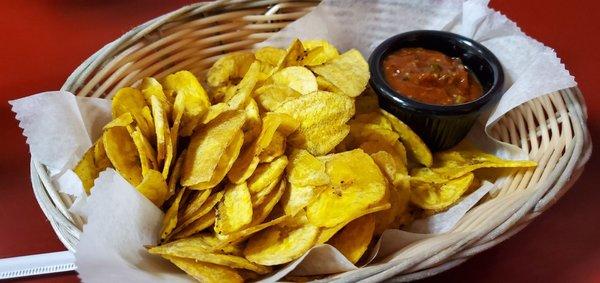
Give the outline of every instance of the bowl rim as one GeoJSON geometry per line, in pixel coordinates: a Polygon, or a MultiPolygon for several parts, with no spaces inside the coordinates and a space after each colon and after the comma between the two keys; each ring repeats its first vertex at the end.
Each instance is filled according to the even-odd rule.
{"type": "MultiPolygon", "coordinates": [[[[504,72],[501,64],[497,57],[488,49],[480,43],[474,40],[461,35],[450,32],[434,30],[415,30],[395,35],[385,40],[376,47],[371,54],[368,62],[371,75],[370,85],[375,91],[379,95],[385,96],[386,99],[391,101],[399,107],[421,113],[446,116],[467,114],[478,111],[492,101],[499,99],[504,82],[504,72]],[[472,50],[475,55],[479,57],[488,64],[493,74],[493,82],[491,87],[478,98],[469,102],[460,104],[442,105],[429,104],[411,99],[399,93],[388,84],[383,75],[381,63],[388,53],[400,49],[395,46],[410,37],[416,36],[427,37],[442,41],[445,40],[451,40],[462,48],[472,50]]],[[[472,71],[477,78],[479,77],[476,71],[472,71]]]]}

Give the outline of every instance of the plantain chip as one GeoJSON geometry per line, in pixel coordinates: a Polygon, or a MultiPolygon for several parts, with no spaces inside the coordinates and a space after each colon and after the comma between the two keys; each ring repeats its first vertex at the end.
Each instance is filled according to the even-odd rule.
{"type": "Polygon", "coordinates": [[[285,227],[277,225],[269,227],[258,234],[249,239],[246,247],[244,250],[244,254],[247,259],[255,263],[270,266],[287,263],[293,261],[301,256],[313,246],[319,233],[319,228],[310,224],[294,228],[285,227]]]}
{"type": "Polygon", "coordinates": [[[248,103],[251,98],[252,93],[258,81],[260,72],[260,66],[261,66],[259,62],[254,62],[250,67],[239,84],[234,87],[230,89],[226,95],[224,100],[232,110],[238,109],[242,109],[248,103]]]}
{"type": "Polygon", "coordinates": [[[225,192],[223,198],[217,207],[217,214],[214,229],[217,234],[229,234],[244,228],[251,223],[253,210],[252,207],[251,195],[246,184],[244,183],[237,185],[229,185],[225,188],[225,192]]]}
{"type": "Polygon", "coordinates": [[[317,186],[324,185],[329,183],[329,177],[326,172],[325,163],[316,158],[307,151],[305,150],[298,150],[296,149],[292,151],[287,169],[288,178],[289,182],[297,186],[317,186]]]}
{"type": "Polygon", "coordinates": [[[339,231],[349,223],[354,220],[358,218],[369,214],[387,210],[391,208],[391,204],[387,203],[383,204],[380,204],[364,210],[358,215],[353,218],[339,224],[335,226],[328,228],[322,228],[320,233],[316,242],[317,244],[321,244],[325,243],[339,231]]]}
{"type": "Polygon", "coordinates": [[[286,50],[278,48],[272,47],[264,47],[259,49],[255,52],[256,61],[257,60],[258,60],[264,63],[274,66],[276,66],[281,59],[286,55],[286,50]]]}
{"type": "Polygon", "coordinates": [[[435,162],[432,168],[419,168],[412,170],[411,175],[415,179],[427,182],[441,183],[447,180],[457,178],[475,170],[483,168],[525,168],[538,166],[536,162],[524,160],[520,161],[504,160],[496,156],[473,149],[465,150],[453,150],[437,153],[435,156],[435,162]]]}
{"type": "Polygon", "coordinates": [[[246,114],[246,121],[242,129],[244,133],[244,143],[249,143],[255,140],[258,136],[260,134],[262,121],[261,122],[260,112],[257,104],[254,99],[250,99],[248,104],[244,110],[246,114]]]}
{"type": "Polygon", "coordinates": [[[375,219],[373,214],[368,214],[352,221],[347,225],[328,242],[341,252],[348,260],[354,264],[356,264],[368,248],[373,236],[375,227],[375,219]]]}
{"type": "Polygon", "coordinates": [[[279,178],[270,183],[267,187],[266,187],[256,193],[255,193],[251,195],[253,207],[257,207],[263,204],[263,203],[267,198],[271,192],[277,188],[278,188],[281,179],[279,178]]]}
{"type": "Polygon", "coordinates": [[[152,124],[152,118],[148,119],[148,115],[143,113],[148,106],[145,101],[144,97],[140,91],[134,88],[126,87],[118,90],[112,100],[112,115],[114,119],[126,113],[130,113],[133,119],[144,135],[150,140],[154,140],[154,128],[152,124]]]}
{"type": "Polygon", "coordinates": [[[383,115],[387,118],[391,125],[394,130],[399,136],[399,138],[407,149],[408,152],[412,158],[424,166],[429,167],[432,165],[433,161],[432,153],[426,145],[417,134],[412,131],[409,127],[397,118],[391,114],[383,110],[380,110],[383,115]]]}
{"type": "Polygon", "coordinates": [[[330,176],[331,184],[321,192],[314,202],[308,205],[307,210],[307,216],[310,222],[319,227],[332,227],[354,218],[367,208],[378,203],[384,198],[386,191],[386,181],[379,169],[370,156],[359,149],[351,151],[325,156],[327,174],[330,176]]]}
{"type": "Polygon", "coordinates": [[[335,46],[324,40],[306,40],[301,42],[307,52],[306,56],[302,59],[302,65],[313,66],[320,65],[329,61],[339,56],[339,52],[335,46]]]}
{"type": "Polygon", "coordinates": [[[165,95],[162,85],[155,79],[151,77],[145,77],[142,81],[139,88],[146,101],[147,105],[151,105],[151,97],[154,96],[160,101],[162,108],[165,112],[167,116],[170,116],[172,110],[170,98],[165,95]]]}
{"type": "Polygon", "coordinates": [[[284,104],[275,111],[278,113],[285,113],[300,121],[300,125],[296,132],[288,138],[288,142],[295,147],[308,150],[312,154],[318,156],[329,152],[346,137],[349,131],[349,127],[345,124],[354,114],[354,104],[351,98],[341,95],[333,93],[321,91],[317,91],[300,97],[284,104]]]}
{"type": "Polygon", "coordinates": [[[94,184],[94,180],[98,177],[101,171],[96,166],[94,158],[94,150],[95,146],[86,151],[86,152],[78,163],[73,170],[75,174],[79,177],[85,190],[87,194],[90,194],[90,191],[94,184]]]}
{"type": "Polygon", "coordinates": [[[136,186],[142,182],[142,171],[140,163],[140,158],[135,145],[128,131],[125,127],[112,127],[104,131],[102,138],[106,154],[109,159],[117,171],[130,183],[135,186],[136,186]]]}
{"type": "Polygon", "coordinates": [[[143,176],[143,179],[140,184],[136,186],[136,189],[143,195],[155,204],[157,207],[161,207],[168,195],[168,188],[166,183],[161,173],[158,171],[151,169],[143,176]]]}
{"type": "MultiPolygon", "coordinates": [[[[205,217],[208,214],[212,211],[214,211],[214,208],[221,200],[223,198],[224,192],[220,191],[212,194],[203,202],[199,208],[190,213],[188,217],[184,215],[181,222],[178,222],[177,226],[171,234],[178,234],[188,226],[193,223],[202,218],[204,218],[204,221],[208,221],[212,217],[205,217]]],[[[198,222],[203,222],[202,220],[198,222]]]]}
{"type": "Polygon", "coordinates": [[[357,97],[365,90],[370,76],[368,64],[359,51],[352,49],[332,59],[321,65],[311,67],[311,70],[325,79],[341,90],[346,95],[350,97],[357,97]]]}
{"type": "Polygon", "coordinates": [[[305,50],[300,40],[296,39],[288,46],[285,54],[279,60],[276,65],[275,71],[281,70],[286,67],[297,66],[301,65],[305,55],[305,50]]]}
{"type": "Polygon", "coordinates": [[[143,177],[148,171],[152,169],[157,169],[153,167],[150,161],[150,157],[152,156],[153,152],[147,152],[146,142],[145,138],[141,132],[142,131],[138,128],[131,132],[130,135],[132,139],[137,150],[140,161],[140,164],[142,172],[143,177]]]}
{"type": "Polygon", "coordinates": [[[106,154],[106,152],[102,138],[101,138],[96,141],[96,142],[93,149],[94,153],[94,162],[96,167],[99,172],[102,171],[108,167],[111,167],[112,165],[109,159],[106,154]]]}
{"type": "Polygon", "coordinates": [[[260,161],[260,155],[271,142],[276,131],[278,131],[282,134],[287,136],[298,127],[298,123],[289,115],[277,113],[268,113],[263,117],[262,124],[262,128],[260,133],[256,140],[242,149],[242,152],[227,175],[229,180],[233,183],[238,184],[245,182],[253,173],[260,161]]]}
{"type": "Polygon", "coordinates": [[[233,165],[239,155],[244,139],[243,131],[239,130],[235,135],[233,140],[225,150],[218,163],[210,180],[206,182],[202,182],[194,185],[189,188],[197,190],[203,190],[213,188],[217,186],[224,178],[233,165]]]}
{"type": "Polygon", "coordinates": [[[175,239],[179,239],[188,237],[208,228],[214,224],[216,220],[216,213],[214,208],[196,220],[192,222],[184,228],[177,232],[174,236],[175,239]]]}
{"type": "Polygon", "coordinates": [[[268,146],[259,154],[259,159],[260,163],[264,163],[271,162],[285,153],[286,145],[286,137],[277,130],[274,134],[272,139],[268,146]]]}
{"type": "MultiPolygon", "coordinates": [[[[190,249],[177,249],[173,250],[168,250],[163,253],[158,253],[161,255],[176,256],[182,258],[194,259],[196,262],[211,263],[238,269],[245,269],[253,271],[259,274],[265,274],[271,272],[271,268],[253,263],[244,258],[239,256],[215,253],[190,249]]],[[[148,251],[153,254],[152,249],[148,251]]]]}
{"type": "Polygon", "coordinates": [[[214,249],[222,249],[230,246],[240,242],[257,233],[263,230],[272,226],[280,224],[290,218],[287,216],[283,216],[276,218],[267,222],[252,226],[230,234],[224,236],[219,244],[215,245],[214,249]]]}
{"type": "Polygon", "coordinates": [[[230,53],[218,59],[209,70],[207,74],[207,81],[209,86],[214,88],[222,86],[233,80],[242,78],[247,73],[250,66],[255,60],[255,56],[252,52],[244,51],[239,51],[230,53]]]}
{"type": "Polygon", "coordinates": [[[109,129],[115,127],[125,127],[129,126],[134,122],[133,117],[130,112],[126,112],[115,118],[104,126],[103,130],[109,129]]]}
{"type": "Polygon", "coordinates": [[[240,283],[244,281],[242,277],[233,269],[226,266],[202,262],[198,262],[192,259],[189,259],[165,255],[164,257],[198,281],[208,283],[240,283]]]}
{"type": "Polygon", "coordinates": [[[210,188],[206,190],[198,191],[194,192],[190,192],[190,198],[191,198],[183,210],[181,218],[182,221],[185,221],[191,218],[202,206],[206,202],[212,191],[210,188]]]}
{"type": "Polygon", "coordinates": [[[308,69],[304,67],[298,66],[293,66],[284,68],[277,72],[272,75],[271,79],[275,85],[281,85],[286,86],[301,94],[306,94],[314,92],[318,90],[317,82],[314,74],[308,69]]]}
{"type": "Polygon", "coordinates": [[[206,124],[208,123],[220,115],[228,110],[229,110],[229,106],[225,103],[216,103],[218,104],[211,105],[208,110],[204,116],[201,120],[201,124],[206,124]]]}
{"type": "Polygon", "coordinates": [[[259,106],[266,111],[274,111],[282,105],[287,102],[295,99],[301,96],[301,94],[293,89],[285,85],[268,84],[260,87],[256,90],[255,97],[259,106]]]}
{"type": "Polygon", "coordinates": [[[275,206],[280,200],[285,190],[286,184],[285,180],[278,183],[276,190],[271,190],[271,192],[264,197],[264,199],[260,205],[254,207],[253,212],[253,219],[250,225],[251,226],[259,225],[261,223],[267,218],[275,206]]]}
{"type": "Polygon", "coordinates": [[[474,178],[473,173],[467,173],[466,175],[449,181],[441,185],[423,182],[411,182],[411,188],[410,201],[414,204],[424,209],[437,210],[445,209],[453,204],[462,196],[465,191],[467,191],[474,178]]]}
{"type": "Polygon", "coordinates": [[[167,238],[167,237],[173,230],[175,228],[178,221],[178,214],[181,200],[186,189],[181,188],[172,204],[169,207],[163,219],[161,228],[160,233],[160,239],[163,240],[167,238]]]}
{"type": "Polygon", "coordinates": [[[343,94],[342,90],[341,90],[334,85],[330,82],[321,76],[317,76],[316,79],[318,87],[319,90],[331,92],[339,94],[343,94]]]}
{"type": "Polygon", "coordinates": [[[184,99],[181,121],[178,131],[179,135],[184,136],[190,136],[193,132],[201,119],[207,111],[210,105],[210,102],[206,92],[197,79],[190,71],[180,71],[165,77],[163,84],[165,91],[172,91],[176,96],[175,100],[177,100],[177,96],[185,96],[181,99],[184,99]]]}
{"type": "Polygon", "coordinates": [[[245,121],[245,114],[241,111],[229,111],[220,115],[195,134],[191,139],[184,161],[181,185],[186,186],[192,186],[199,183],[210,181],[220,160],[226,149],[233,140],[245,121]]]}
{"type": "MultiPolygon", "coordinates": [[[[170,175],[167,180],[168,190],[168,198],[169,198],[174,195],[177,185],[179,182],[181,176],[181,172],[183,164],[183,159],[185,155],[185,149],[184,151],[178,158],[175,164],[173,171],[170,175]]],[[[164,178],[164,173],[163,176],[164,178]]]]}
{"type": "Polygon", "coordinates": [[[281,199],[281,204],[285,214],[287,215],[294,216],[301,210],[308,206],[310,202],[314,200],[317,195],[319,194],[321,187],[318,189],[313,186],[299,186],[290,182],[287,184],[287,188],[281,199]]]}
{"type": "Polygon", "coordinates": [[[363,93],[363,94],[357,97],[355,101],[356,110],[356,114],[371,113],[376,111],[380,111],[378,97],[369,86],[363,93]]]}
{"type": "Polygon", "coordinates": [[[270,184],[279,179],[283,173],[288,163],[288,160],[286,156],[282,156],[269,163],[265,163],[258,165],[256,169],[253,174],[247,181],[248,188],[251,194],[259,192],[264,189],[270,184]]]}

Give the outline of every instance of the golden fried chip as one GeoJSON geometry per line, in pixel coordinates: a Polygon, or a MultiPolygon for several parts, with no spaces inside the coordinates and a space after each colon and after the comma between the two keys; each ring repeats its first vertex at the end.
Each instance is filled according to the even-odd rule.
{"type": "Polygon", "coordinates": [[[226,94],[224,101],[229,105],[230,109],[241,109],[246,106],[250,99],[253,91],[257,83],[260,72],[260,66],[261,66],[259,62],[254,62],[250,67],[238,85],[231,89],[231,91],[226,94]]]}
{"type": "Polygon", "coordinates": [[[82,183],[84,189],[87,194],[90,194],[90,191],[94,184],[94,180],[98,177],[100,172],[95,164],[94,157],[94,150],[95,146],[87,150],[82,158],[73,170],[75,174],[79,177],[82,183]]]}
{"type": "Polygon", "coordinates": [[[227,147],[215,169],[214,173],[211,178],[208,182],[202,182],[194,185],[189,188],[193,189],[198,190],[203,190],[213,188],[217,186],[224,178],[233,165],[239,155],[240,151],[242,147],[244,136],[242,131],[238,131],[234,137],[234,139],[228,147],[227,147]]]}
{"type": "Polygon", "coordinates": [[[253,213],[251,197],[247,185],[244,183],[239,185],[228,185],[225,189],[224,197],[218,205],[217,210],[217,214],[214,229],[217,234],[230,234],[246,227],[252,220],[252,211],[253,213]]]}
{"type": "Polygon", "coordinates": [[[234,140],[236,134],[241,128],[245,121],[245,114],[241,111],[230,111],[220,115],[195,134],[191,139],[184,161],[182,178],[181,183],[184,186],[192,186],[199,183],[210,181],[220,160],[229,144],[234,140]]]}
{"type": "MultiPolygon", "coordinates": [[[[189,217],[183,216],[181,222],[178,222],[176,229],[173,232],[173,234],[177,234],[189,225],[206,215],[220,202],[224,195],[224,191],[220,191],[212,194],[202,203],[200,207],[189,214],[189,217]]],[[[204,220],[209,218],[209,217],[204,220]]]]}
{"type": "Polygon", "coordinates": [[[269,266],[287,263],[293,261],[301,256],[313,246],[319,233],[319,229],[311,224],[295,228],[291,228],[279,226],[272,226],[264,230],[250,238],[244,251],[245,257],[249,260],[256,263],[269,266]]]}
{"type": "Polygon", "coordinates": [[[343,94],[342,90],[341,90],[321,76],[317,76],[316,79],[318,87],[319,90],[331,92],[341,94],[343,94]]]}
{"type": "Polygon", "coordinates": [[[154,120],[156,138],[157,160],[159,164],[163,164],[166,154],[166,140],[171,138],[170,133],[169,124],[167,118],[167,114],[160,101],[156,96],[151,96],[150,99],[151,103],[152,113],[154,120]]]}
{"type": "Polygon", "coordinates": [[[114,127],[105,130],[102,137],[107,156],[117,171],[130,183],[135,186],[136,186],[142,182],[142,171],[140,163],[140,158],[136,148],[135,144],[126,128],[124,127],[114,127]]]}
{"type": "Polygon", "coordinates": [[[210,210],[210,211],[199,218],[192,222],[176,233],[174,233],[174,239],[180,239],[185,238],[193,235],[203,230],[208,228],[214,224],[216,220],[216,213],[215,209],[210,210]]]}
{"type": "Polygon", "coordinates": [[[385,151],[378,151],[370,154],[371,157],[386,177],[390,184],[396,185],[397,184],[408,178],[406,168],[403,164],[399,164],[389,152],[385,151]]]}
{"type": "Polygon", "coordinates": [[[202,206],[211,194],[211,189],[206,189],[208,190],[204,190],[195,192],[190,192],[194,195],[190,195],[191,199],[185,207],[185,209],[184,209],[181,217],[182,221],[185,221],[191,218],[202,206]]]}
{"type": "Polygon", "coordinates": [[[398,133],[400,139],[406,148],[411,157],[421,164],[428,167],[432,165],[433,159],[431,152],[426,145],[417,134],[412,131],[409,127],[393,115],[383,110],[380,110],[382,114],[386,117],[391,124],[393,129],[398,133]]]}
{"type": "Polygon", "coordinates": [[[340,230],[352,221],[358,218],[369,214],[387,210],[391,208],[391,206],[388,202],[384,204],[381,204],[364,210],[358,215],[351,219],[337,225],[333,227],[327,228],[322,228],[317,240],[315,244],[322,244],[328,241],[332,237],[340,230]]]}
{"type": "Polygon", "coordinates": [[[160,239],[163,240],[167,238],[167,237],[173,230],[175,228],[178,221],[178,215],[180,202],[186,189],[181,188],[172,204],[169,207],[163,219],[160,234],[160,239]]]}
{"type": "MultiPolygon", "coordinates": [[[[183,165],[183,161],[185,154],[185,149],[184,152],[180,155],[175,164],[173,171],[168,178],[168,182],[167,182],[169,190],[168,197],[170,198],[174,193],[181,176],[181,173],[183,165]]],[[[164,178],[164,173],[163,176],[164,178]]]]}
{"type": "Polygon", "coordinates": [[[333,84],[349,97],[357,97],[365,90],[370,76],[368,64],[364,58],[358,50],[352,49],[337,57],[330,60],[324,64],[311,67],[311,70],[333,84]]]}
{"type": "Polygon", "coordinates": [[[108,167],[111,167],[112,165],[106,154],[106,151],[103,143],[103,139],[101,138],[96,141],[96,142],[94,146],[94,162],[96,167],[99,172],[102,171],[108,167]]]}
{"type": "Polygon", "coordinates": [[[306,94],[317,91],[318,87],[316,79],[313,73],[308,69],[304,67],[298,66],[292,66],[284,68],[277,72],[272,75],[272,80],[275,85],[281,85],[286,86],[296,91],[301,94],[306,94]]]}
{"type": "Polygon", "coordinates": [[[278,48],[272,47],[267,47],[269,46],[258,49],[255,53],[256,60],[258,60],[264,63],[266,63],[273,66],[276,66],[281,59],[286,55],[286,50],[278,48]]]}
{"type": "Polygon", "coordinates": [[[303,59],[302,64],[309,66],[314,66],[322,64],[326,62],[339,56],[339,52],[335,46],[324,40],[306,40],[301,42],[303,46],[307,51],[307,55],[303,59]]]}
{"type": "Polygon", "coordinates": [[[285,54],[278,62],[274,71],[280,70],[286,67],[297,66],[301,65],[303,59],[305,55],[305,50],[300,40],[295,39],[290,45],[287,49],[285,54]]]}
{"type": "Polygon", "coordinates": [[[209,70],[207,74],[207,81],[210,87],[216,88],[217,87],[222,86],[233,80],[242,78],[247,72],[251,65],[255,59],[253,52],[243,51],[239,51],[230,53],[218,59],[209,70]]]}
{"type": "Polygon", "coordinates": [[[159,171],[154,170],[150,169],[144,176],[140,184],[136,186],[136,189],[143,195],[155,204],[157,207],[161,207],[168,195],[168,189],[167,184],[162,175],[159,171]]]}
{"type": "Polygon", "coordinates": [[[136,129],[130,133],[130,134],[136,148],[139,156],[142,173],[142,175],[146,174],[150,169],[157,169],[152,166],[150,160],[151,152],[147,152],[147,149],[145,145],[146,142],[144,137],[139,128],[136,129]]]}
{"type": "Polygon", "coordinates": [[[262,86],[256,90],[255,97],[259,106],[266,111],[274,111],[282,105],[287,102],[295,99],[301,96],[301,94],[288,86],[284,85],[269,84],[262,86]]]}
{"type": "Polygon", "coordinates": [[[227,175],[229,180],[233,183],[238,184],[245,182],[253,173],[260,161],[259,156],[263,151],[271,142],[276,131],[279,131],[282,135],[287,135],[294,131],[299,126],[296,120],[285,114],[275,113],[268,112],[263,118],[261,132],[256,140],[242,149],[242,153],[236,161],[227,175]]]}
{"type": "Polygon", "coordinates": [[[407,161],[406,152],[404,146],[400,142],[396,141],[390,144],[389,141],[385,141],[381,139],[377,139],[378,135],[374,133],[372,136],[367,135],[363,136],[370,139],[359,144],[358,148],[360,148],[368,154],[372,154],[377,153],[382,151],[390,155],[383,158],[391,157],[394,161],[394,166],[398,172],[402,174],[407,175],[407,161]]]}
{"type": "Polygon", "coordinates": [[[281,204],[286,215],[294,216],[301,210],[307,206],[310,202],[314,200],[320,191],[321,187],[318,189],[313,186],[299,186],[292,183],[288,182],[286,190],[281,199],[281,204]]]}
{"type": "Polygon", "coordinates": [[[129,87],[119,89],[112,99],[112,115],[114,119],[126,113],[130,113],[137,125],[148,139],[153,140],[154,138],[154,128],[151,123],[153,119],[148,119],[147,115],[143,114],[143,109],[148,107],[143,96],[139,90],[129,87]]]}
{"type": "Polygon", "coordinates": [[[226,266],[202,262],[198,262],[192,259],[188,259],[165,255],[164,257],[198,281],[208,283],[240,283],[244,281],[242,277],[233,269],[226,266]]]}
{"type": "Polygon", "coordinates": [[[169,75],[164,79],[163,86],[166,91],[173,91],[176,96],[183,96],[185,101],[181,120],[181,124],[178,133],[182,136],[189,136],[191,135],[201,119],[207,111],[210,105],[210,102],[206,92],[197,79],[190,71],[180,71],[179,72],[169,75]]]}
{"type": "Polygon", "coordinates": [[[282,156],[269,163],[265,163],[258,165],[256,169],[252,175],[247,181],[248,188],[251,194],[256,193],[262,190],[275,181],[278,180],[284,171],[288,163],[288,160],[286,156],[282,156]]]}
{"type": "Polygon", "coordinates": [[[326,172],[325,163],[316,158],[307,151],[305,150],[295,150],[292,151],[289,164],[287,168],[288,180],[291,183],[297,186],[317,186],[324,185],[329,183],[329,177],[326,172]]]}
{"type": "Polygon", "coordinates": [[[109,129],[115,127],[124,127],[128,126],[133,123],[133,116],[128,112],[122,114],[108,123],[103,127],[103,130],[109,129]]]}
{"type": "Polygon", "coordinates": [[[278,188],[281,180],[280,177],[261,190],[256,193],[252,194],[252,199],[253,207],[257,207],[263,204],[263,203],[274,189],[278,188]]]}
{"type": "Polygon", "coordinates": [[[220,243],[214,246],[215,249],[221,249],[232,245],[240,242],[246,239],[254,234],[272,226],[277,225],[282,223],[290,217],[284,215],[284,216],[279,217],[268,222],[267,222],[246,228],[234,233],[226,235],[222,238],[220,243]]]}
{"type": "Polygon", "coordinates": [[[321,192],[315,201],[308,205],[307,210],[307,216],[310,222],[319,227],[333,227],[350,219],[354,218],[364,210],[378,203],[384,198],[386,190],[386,182],[381,172],[370,156],[364,153],[361,149],[325,156],[327,173],[330,177],[331,183],[328,187],[321,192]]]}
{"type": "Polygon", "coordinates": [[[337,249],[351,262],[355,264],[360,259],[367,249],[372,239],[375,227],[375,219],[372,214],[369,214],[354,220],[347,225],[328,242],[337,249]]]}
{"type": "Polygon", "coordinates": [[[229,106],[225,103],[219,103],[217,104],[211,105],[201,121],[202,124],[206,124],[221,114],[229,110],[229,106]]]}
{"type": "Polygon", "coordinates": [[[382,114],[378,110],[372,112],[356,114],[353,120],[360,123],[377,125],[377,126],[387,130],[393,130],[392,126],[388,119],[382,114]]]}
{"type": "Polygon", "coordinates": [[[254,99],[250,99],[248,104],[244,110],[246,114],[246,121],[242,129],[244,133],[244,143],[249,143],[253,141],[257,138],[260,133],[262,123],[258,106],[254,99]]]}
{"type": "Polygon", "coordinates": [[[380,111],[378,97],[370,87],[367,87],[363,94],[356,98],[355,102],[356,110],[356,114],[370,113],[373,112],[380,111]]]}
{"type": "Polygon", "coordinates": [[[259,157],[260,163],[271,162],[285,153],[286,145],[286,139],[284,135],[276,131],[274,134],[272,139],[268,146],[260,153],[259,157]]]}
{"type": "Polygon", "coordinates": [[[173,241],[149,248],[149,252],[153,254],[169,254],[184,251],[192,251],[210,253],[222,253],[238,255],[242,255],[242,250],[236,245],[230,245],[220,248],[216,248],[221,242],[214,234],[208,233],[199,233],[199,234],[189,237],[173,241]]]}
{"type": "Polygon", "coordinates": [[[275,112],[288,114],[300,122],[300,126],[295,133],[288,138],[288,142],[295,147],[308,150],[312,154],[317,156],[328,153],[338,144],[343,140],[349,131],[349,127],[345,124],[354,114],[354,104],[352,99],[343,95],[323,91],[319,91],[304,95],[294,100],[288,102],[279,107],[275,112]]]}
{"type": "Polygon", "coordinates": [[[162,85],[155,79],[151,77],[145,77],[142,81],[139,87],[148,105],[151,105],[151,97],[154,96],[161,102],[162,108],[168,116],[170,115],[172,110],[171,103],[170,99],[164,93],[162,85]]]}
{"type": "Polygon", "coordinates": [[[537,162],[524,160],[520,161],[504,160],[496,156],[473,149],[467,150],[452,150],[436,153],[434,166],[431,168],[420,168],[413,170],[411,175],[416,179],[429,182],[443,182],[446,180],[457,178],[477,169],[484,168],[524,168],[537,166],[537,162]]]}
{"type": "MultiPolygon", "coordinates": [[[[260,274],[265,274],[271,272],[271,268],[253,263],[242,257],[232,255],[222,254],[196,250],[184,249],[174,249],[165,251],[157,254],[163,255],[176,256],[178,257],[192,259],[198,262],[210,263],[235,268],[251,270],[260,274]]],[[[153,253],[151,248],[148,252],[153,253]]]]}
{"type": "Polygon", "coordinates": [[[449,207],[457,201],[469,187],[474,178],[473,173],[469,173],[461,177],[449,181],[441,185],[436,185],[431,183],[419,182],[411,182],[411,194],[410,199],[412,203],[424,209],[439,210],[449,207]]]}
{"type": "Polygon", "coordinates": [[[258,225],[264,221],[269,215],[275,206],[281,198],[285,190],[286,185],[286,181],[282,181],[277,184],[277,189],[273,190],[263,198],[263,200],[261,204],[257,206],[254,206],[253,215],[253,219],[250,226],[254,226],[258,225]]]}

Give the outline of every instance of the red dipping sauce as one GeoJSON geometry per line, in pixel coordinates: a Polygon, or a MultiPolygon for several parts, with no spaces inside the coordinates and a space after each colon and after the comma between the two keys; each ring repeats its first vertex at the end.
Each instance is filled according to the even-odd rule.
{"type": "Polygon", "coordinates": [[[467,103],[481,97],[483,93],[482,86],[474,75],[464,66],[459,58],[451,58],[440,52],[421,48],[403,48],[388,55],[383,61],[383,71],[386,82],[399,94],[420,102],[437,105],[451,105],[467,103]]]}

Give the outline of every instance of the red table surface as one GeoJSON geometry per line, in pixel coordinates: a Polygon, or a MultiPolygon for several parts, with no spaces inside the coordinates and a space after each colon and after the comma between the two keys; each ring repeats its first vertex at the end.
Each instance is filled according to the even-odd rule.
{"type": "MultiPolygon", "coordinates": [[[[85,59],[101,47],[135,26],[193,1],[93,1],[59,0],[39,1],[0,1],[0,94],[2,101],[0,108],[1,135],[0,148],[0,258],[63,250],[63,246],[56,236],[37,204],[32,192],[29,174],[29,153],[23,137],[7,101],[44,91],[58,89],[70,73],[85,59]]],[[[471,282],[600,282],[600,191],[598,185],[600,178],[595,173],[600,171],[600,161],[594,153],[583,175],[570,191],[553,207],[542,215],[524,230],[502,244],[480,254],[458,267],[423,281],[438,282],[456,281],[471,282]]],[[[587,100],[589,117],[588,124],[593,140],[600,139],[600,91],[600,56],[597,49],[600,45],[600,6],[594,1],[530,0],[493,0],[491,6],[514,19],[525,32],[549,46],[553,47],[576,79],[587,100]]],[[[79,280],[73,272],[25,279],[40,282],[74,282],[79,280]]]]}

